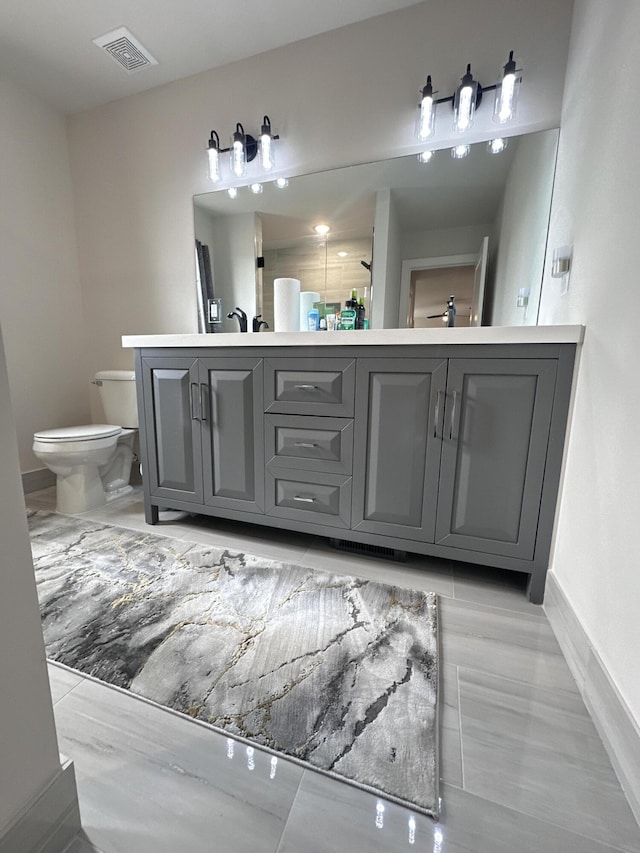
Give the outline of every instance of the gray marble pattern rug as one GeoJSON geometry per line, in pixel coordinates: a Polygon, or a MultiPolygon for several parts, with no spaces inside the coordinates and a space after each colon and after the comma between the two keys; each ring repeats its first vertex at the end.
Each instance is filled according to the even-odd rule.
{"type": "Polygon", "coordinates": [[[328,573],[245,554],[42,511],[29,510],[29,527],[47,656],[57,662],[205,722],[226,735],[256,745],[434,817],[438,810],[438,736],[437,715],[438,651],[436,595],[328,573]]]}

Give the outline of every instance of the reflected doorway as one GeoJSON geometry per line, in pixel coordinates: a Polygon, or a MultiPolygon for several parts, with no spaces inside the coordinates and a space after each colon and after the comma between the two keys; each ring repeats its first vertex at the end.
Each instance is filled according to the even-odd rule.
{"type": "Polygon", "coordinates": [[[478,253],[408,260],[402,261],[402,266],[398,328],[435,328],[444,325],[441,316],[445,312],[447,301],[452,294],[456,297],[456,326],[478,326],[482,325],[489,242],[489,237],[483,237],[478,253]],[[432,320],[429,315],[440,315],[432,320]]]}

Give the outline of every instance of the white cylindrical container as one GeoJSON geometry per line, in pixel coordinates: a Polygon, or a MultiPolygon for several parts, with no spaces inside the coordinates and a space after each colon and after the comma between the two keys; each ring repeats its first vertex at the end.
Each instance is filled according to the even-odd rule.
{"type": "Polygon", "coordinates": [[[274,331],[279,332],[291,332],[300,330],[300,280],[292,278],[275,278],[274,283],[274,331]]]}
{"type": "Polygon", "coordinates": [[[313,307],[313,302],[320,302],[320,293],[316,292],[304,291],[300,293],[300,316],[299,327],[301,331],[306,331],[309,329],[308,322],[308,313],[313,307]]]}

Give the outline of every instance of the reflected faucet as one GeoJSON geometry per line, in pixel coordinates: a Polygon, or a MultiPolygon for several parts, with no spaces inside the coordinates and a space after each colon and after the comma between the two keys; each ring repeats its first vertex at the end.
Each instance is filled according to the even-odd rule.
{"type": "Polygon", "coordinates": [[[235,310],[227,314],[227,317],[230,319],[235,316],[238,320],[240,328],[240,332],[247,332],[247,315],[243,310],[236,306],[235,310]]]}
{"type": "Polygon", "coordinates": [[[261,315],[256,315],[253,319],[253,332],[259,332],[261,325],[268,329],[269,327],[268,323],[260,318],[263,316],[261,315]]]}

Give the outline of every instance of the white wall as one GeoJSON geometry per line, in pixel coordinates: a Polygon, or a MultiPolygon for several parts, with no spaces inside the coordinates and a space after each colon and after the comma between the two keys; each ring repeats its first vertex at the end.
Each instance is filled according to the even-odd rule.
{"type": "Polygon", "coordinates": [[[2,544],[0,555],[0,715],[2,729],[0,739],[0,837],[22,810],[38,795],[60,770],[58,751],[45,659],[45,655],[20,478],[16,440],[1,332],[0,333],[0,540],[2,544]]]}
{"type": "Polygon", "coordinates": [[[558,280],[545,277],[540,318],[541,323],[584,323],[586,327],[553,558],[553,572],[633,715],[640,724],[640,588],[636,534],[640,517],[640,451],[638,445],[640,417],[639,373],[640,357],[640,288],[637,275],[640,165],[633,146],[640,135],[640,113],[635,109],[640,8],[637,0],[617,0],[614,11],[608,0],[577,0],[567,76],[549,246],[574,245],[574,262],[568,294],[560,296],[558,280]]]}
{"type": "MultiPolygon", "coordinates": [[[[494,81],[511,48],[526,70],[518,119],[522,131],[558,126],[572,0],[484,0],[480,3],[452,0],[445,4],[424,3],[309,39],[75,116],[69,122],[82,286],[92,343],[87,365],[90,369],[131,366],[131,353],[120,349],[120,335],[193,331],[197,330],[194,280],[192,195],[213,189],[206,177],[206,143],[212,128],[225,139],[240,120],[250,132],[267,112],[282,140],[277,162],[283,171],[296,174],[416,152],[413,134],[418,95],[428,72],[442,91],[454,89],[469,60],[480,79],[494,81]]],[[[476,115],[475,138],[487,138],[495,132],[489,106],[476,115]]],[[[452,137],[446,112],[435,143],[444,146],[452,137]]]]}
{"type": "Polygon", "coordinates": [[[495,226],[492,222],[484,225],[476,225],[434,230],[422,232],[410,232],[402,234],[402,254],[403,260],[407,260],[478,253],[482,243],[483,237],[493,233],[495,226]]]}
{"type": "Polygon", "coordinates": [[[509,326],[514,325],[536,325],[547,239],[540,239],[542,234],[546,237],[549,220],[555,168],[557,139],[555,134],[536,134],[521,138],[509,173],[502,206],[493,287],[491,325],[509,326]],[[530,288],[529,303],[525,308],[516,306],[519,288],[530,288]]]}
{"type": "Polygon", "coordinates": [[[43,467],[31,452],[34,431],[89,421],[88,375],[86,370],[84,326],[77,260],[66,127],[64,118],[5,77],[0,77],[0,239],[0,320],[4,326],[6,356],[17,427],[21,469],[27,471],[43,467]]]}

